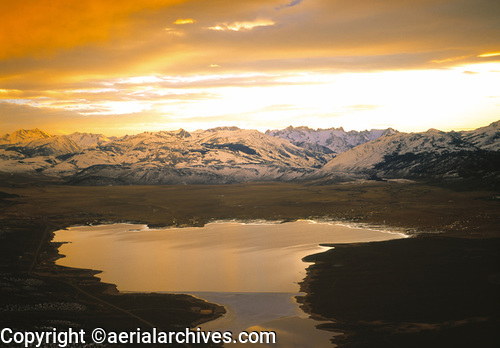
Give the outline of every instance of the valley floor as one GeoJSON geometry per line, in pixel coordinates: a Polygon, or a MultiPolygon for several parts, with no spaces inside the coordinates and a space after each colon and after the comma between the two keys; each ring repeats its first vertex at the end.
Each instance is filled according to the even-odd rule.
{"type": "Polygon", "coordinates": [[[394,241],[343,246],[310,258],[315,261],[303,285],[307,295],[301,300],[309,313],[335,321],[330,328],[347,333],[335,342],[354,347],[466,346],[472,342],[481,342],[480,346],[493,346],[500,341],[494,335],[499,322],[499,281],[500,193],[488,191],[459,192],[419,183],[399,182],[370,182],[320,186],[303,184],[257,183],[216,186],[112,186],[98,187],[68,186],[38,182],[27,183],[12,177],[4,177],[0,182],[1,293],[2,327],[7,324],[28,327],[44,321],[48,324],[52,321],[91,326],[105,323],[118,327],[150,324],[165,327],[184,326],[210,318],[189,308],[206,308],[212,311],[212,318],[221,314],[221,308],[205,303],[194,303],[194,298],[179,296],[112,295],[114,287],[97,282],[94,271],[65,269],[54,266],[58,246],[50,243],[51,231],[72,225],[114,222],[137,222],[157,226],[200,226],[212,220],[240,219],[265,219],[270,220],[323,219],[394,227],[417,237],[394,241]],[[44,311],[39,309],[51,303],[54,308],[44,311]],[[58,308],[63,301],[70,309],[58,308]],[[77,310],[83,305],[88,311],[77,310]]]}

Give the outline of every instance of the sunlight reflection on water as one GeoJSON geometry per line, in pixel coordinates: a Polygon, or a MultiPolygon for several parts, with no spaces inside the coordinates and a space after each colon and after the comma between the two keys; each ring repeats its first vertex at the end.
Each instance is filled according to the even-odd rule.
{"type": "Polygon", "coordinates": [[[145,225],[121,224],[73,227],[55,232],[54,242],[71,242],[61,246],[58,251],[67,257],[58,260],[58,264],[71,267],[88,268],[104,271],[99,276],[105,282],[116,284],[120,291],[162,292],[177,292],[188,293],[225,306],[228,311],[227,316],[201,326],[206,330],[223,330],[241,331],[251,327],[280,331],[280,346],[300,345],[299,335],[311,343],[315,335],[316,347],[321,342],[330,347],[329,339],[333,333],[314,329],[318,322],[307,318],[293,299],[299,292],[299,282],[305,277],[307,264],[302,261],[302,257],[326,250],[318,244],[325,243],[346,243],[377,241],[401,238],[405,235],[322,222],[300,221],[285,223],[244,223],[231,221],[211,223],[201,227],[150,229],[145,225]]]}

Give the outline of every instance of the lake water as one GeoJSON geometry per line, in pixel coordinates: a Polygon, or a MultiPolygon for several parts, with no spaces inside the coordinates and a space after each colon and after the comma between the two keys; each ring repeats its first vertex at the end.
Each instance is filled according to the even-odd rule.
{"type": "Polygon", "coordinates": [[[116,284],[119,290],[125,292],[174,292],[187,293],[225,306],[227,313],[224,317],[200,326],[205,330],[230,330],[234,333],[245,330],[275,330],[280,344],[273,347],[331,347],[329,340],[334,333],[315,329],[319,322],[311,319],[299,309],[294,299],[299,293],[299,283],[305,277],[308,264],[302,261],[302,257],[326,250],[318,244],[325,243],[347,243],[377,241],[402,238],[401,234],[321,222],[303,221],[284,223],[243,223],[230,221],[211,223],[201,227],[150,229],[145,225],[121,224],[73,227],[55,232],[54,242],[70,242],[59,247],[59,252],[67,257],[59,259],[57,263],[64,266],[102,270],[99,276],[105,282],[116,284]]]}

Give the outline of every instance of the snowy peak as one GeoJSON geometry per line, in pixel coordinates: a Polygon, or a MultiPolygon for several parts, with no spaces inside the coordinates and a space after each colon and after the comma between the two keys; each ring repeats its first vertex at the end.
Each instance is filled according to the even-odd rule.
{"type": "Polygon", "coordinates": [[[315,130],[305,126],[297,127],[290,126],[282,130],[268,130],[265,134],[275,137],[279,137],[285,139],[298,146],[306,148],[316,147],[320,146],[329,149],[331,153],[338,154],[342,153],[354,147],[376,139],[383,136],[398,133],[393,128],[384,129],[376,129],[361,131],[352,131],[346,132],[342,127],[338,128],[320,129],[315,130]]]}
{"type": "Polygon", "coordinates": [[[28,158],[40,156],[57,156],[70,154],[74,154],[79,152],[83,149],[70,139],[63,136],[53,136],[45,138],[27,138],[24,142],[20,142],[13,144],[0,144],[0,150],[4,151],[4,156],[15,158],[28,158]]]}
{"type": "Polygon", "coordinates": [[[0,144],[16,144],[25,142],[37,139],[43,139],[51,137],[51,135],[36,128],[29,130],[21,129],[11,134],[7,134],[0,139],[0,144]]]}
{"type": "Polygon", "coordinates": [[[102,145],[111,141],[111,139],[101,134],[84,133],[76,132],[71,134],[63,136],[71,140],[76,144],[82,148],[86,148],[98,146],[102,145]]]}
{"type": "Polygon", "coordinates": [[[471,143],[475,146],[482,149],[486,150],[495,151],[500,151],[500,121],[496,121],[485,127],[482,127],[475,130],[466,132],[462,132],[464,139],[471,143]]]}
{"type": "Polygon", "coordinates": [[[31,153],[43,156],[57,156],[78,153],[83,149],[70,139],[63,136],[54,136],[49,138],[36,139],[24,144],[24,148],[26,153],[31,153]]]}
{"type": "Polygon", "coordinates": [[[377,164],[383,161],[386,156],[427,153],[436,153],[465,150],[473,150],[473,146],[462,140],[460,134],[453,132],[446,133],[435,129],[431,129],[421,133],[399,133],[382,137],[354,148],[339,155],[324,166],[322,170],[326,172],[338,170],[339,171],[365,171],[372,168],[377,164]]]}
{"type": "Polygon", "coordinates": [[[228,131],[236,131],[240,130],[240,128],[233,126],[226,126],[222,127],[217,127],[205,130],[201,132],[211,132],[228,131]]]}
{"type": "Polygon", "coordinates": [[[363,133],[366,138],[370,140],[374,140],[383,136],[392,135],[398,133],[398,131],[392,128],[389,128],[385,129],[373,129],[369,131],[363,131],[359,133],[363,133]]]}

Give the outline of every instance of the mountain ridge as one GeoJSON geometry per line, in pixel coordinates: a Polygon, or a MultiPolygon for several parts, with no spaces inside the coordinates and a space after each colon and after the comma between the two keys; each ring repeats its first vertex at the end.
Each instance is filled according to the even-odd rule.
{"type": "Polygon", "coordinates": [[[475,130],[458,132],[453,131],[445,132],[434,129],[419,133],[399,133],[377,139],[361,145],[343,153],[331,160],[316,173],[317,177],[325,181],[334,181],[338,178],[344,178],[348,175],[369,178],[385,178],[424,179],[442,182],[449,182],[457,180],[482,180],[493,187],[498,188],[500,181],[500,121],[475,130]]]}
{"type": "Polygon", "coordinates": [[[234,127],[220,127],[190,132],[182,129],[171,131],[146,132],[120,137],[107,137],[103,134],[81,133],[76,132],[69,135],[52,135],[38,129],[23,130],[3,136],[0,145],[0,172],[14,173],[41,174],[60,178],[71,184],[100,185],[111,184],[223,184],[250,181],[303,181],[314,180],[319,183],[361,179],[375,179],[379,180],[396,178],[434,180],[484,180],[491,183],[500,182],[500,121],[471,131],[447,132],[431,129],[425,132],[405,133],[390,129],[345,132],[343,128],[313,129],[306,127],[288,127],[282,130],[262,132],[234,127]]]}
{"type": "Polygon", "coordinates": [[[322,129],[313,129],[306,126],[295,127],[291,126],[281,130],[267,130],[265,134],[285,139],[298,146],[308,147],[315,145],[329,149],[334,154],[339,154],[359,145],[378,138],[382,136],[394,134],[399,132],[391,128],[383,129],[375,129],[360,131],[353,130],[346,132],[343,127],[322,129]]]}

